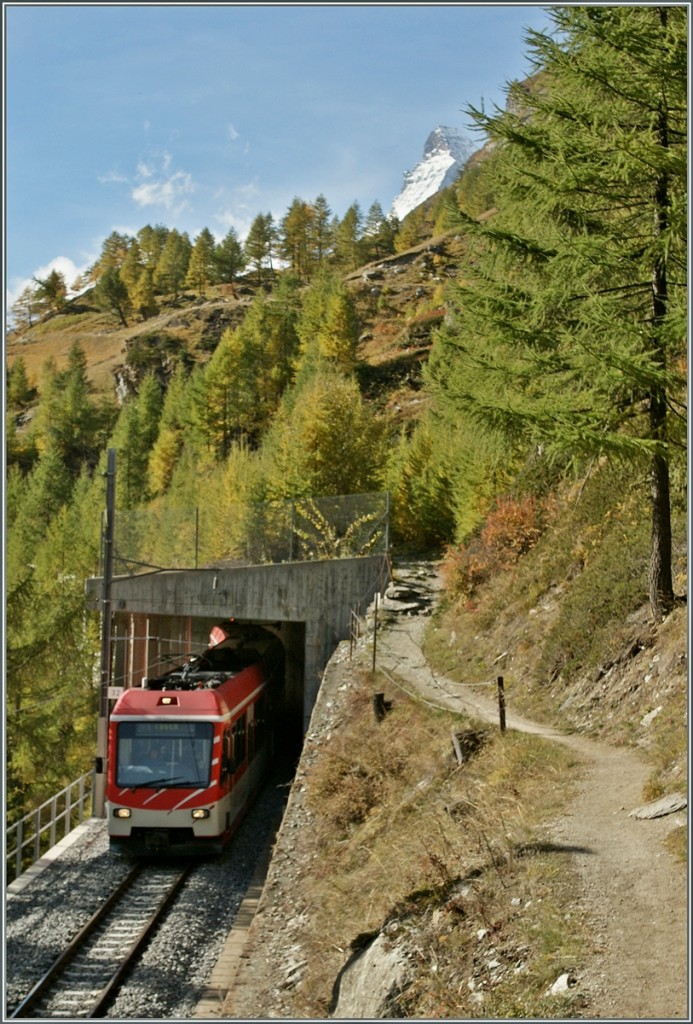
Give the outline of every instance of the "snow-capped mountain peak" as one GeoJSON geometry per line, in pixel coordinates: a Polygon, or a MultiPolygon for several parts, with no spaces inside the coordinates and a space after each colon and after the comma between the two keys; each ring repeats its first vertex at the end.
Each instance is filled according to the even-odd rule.
{"type": "Polygon", "coordinates": [[[401,221],[404,217],[431,196],[452,184],[475,149],[470,140],[458,129],[439,125],[430,134],[425,142],[423,159],[411,170],[405,173],[402,191],[393,201],[391,213],[401,221]]]}

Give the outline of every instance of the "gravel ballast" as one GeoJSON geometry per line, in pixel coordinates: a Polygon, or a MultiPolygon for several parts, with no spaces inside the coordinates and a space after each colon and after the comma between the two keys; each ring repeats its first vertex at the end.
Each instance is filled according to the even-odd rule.
{"type": "MultiPolygon", "coordinates": [[[[257,861],[276,834],[288,790],[286,782],[274,777],[253,805],[223,856],[201,859],[106,1015],[115,1019],[189,1019],[215,965],[252,877],[257,861]]],[[[8,891],[5,907],[5,944],[6,1012],[11,1013],[104,900],[128,873],[132,862],[121,853],[110,851],[105,820],[91,819],[76,831],[74,841],[18,891],[8,891]]]]}

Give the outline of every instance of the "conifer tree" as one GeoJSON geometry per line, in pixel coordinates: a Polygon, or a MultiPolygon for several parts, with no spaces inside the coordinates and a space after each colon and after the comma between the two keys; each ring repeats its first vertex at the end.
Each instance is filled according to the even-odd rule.
{"type": "Polygon", "coordinates": [[[163,494],[170,484],[176,464],[184,443],[188,402],[187,398],[188,378],[183,366],[179,365],[170,380],[163,401],[157,437],[153,444],[148,461],[148,490],[153,495],[163,494]]]}
{"type": "Polygon", "coordinates": [[[115,447],[118,452],[118,463],[116,504],[118,508],[131,509],[144,504],[150,496],[148,486],[149,457],[157,439],[163,402],[161,387],[153,372],[147,372],[141,381],[137,394],[125,400],[108,447],[115,447]]]}
{"type": "Polygon", "coordinates": [[[235,229],[231,227],[220,243],[214,249],[214,259],[218,281],[222,283],[232,283],[245,267],[245,259],[242,246],[235,229]]]}
{"type": "Polygon", "coordinates": [[[317,330],[317,338],[320,354],[323,358],[332,362],[345,373],[350,373],[355,368],[359,331],[359,323],[353,302],[346,288],[340,281],[331,291],[326,302],[324,316],[317,330]]]}
{"type": "Polygon", "coordinates": [[[37,547],[45,535],[52,520],[62,506],[68,503],[72,488],[72,480],[58,449],[52,444],[42,452],[35,467],[27,479],[21,506],[17,509],[7,541],[7,572],[9,580],[17,580],[24,575],[26,567],[35,563],[37,547]]]}
{"type": "Polygon", "coordinates": [[[362,251],[363,259],[367,262],[373,261],[394,253],[394,241],[399,228],[399,223],[395,217],[386,217],[379,202],[375,201],[370,207],[364,224],[362,242],[362,251]]]}
{"type": "Polygon", "coordinates": [[[158,310],[154,280],[154,272],[150,267],[144,267],[141,272],[130,294],[133,308],[144,321],[155,315],[158,310]]]}
{"type": "Polygon", "coordinates": [[[172,228],[167,237],[154,273],[154,280],[156,287],[165,293],[172,294],[177,299],[186,277],[192,247],[187,233],[181,233],[172,228]]]}
{"type": "Polygon", "coordinates": [[[35,394],[35,390],[30,383],[24,358],[20,353],[14,360],[7,372],[6,383],[7,404],[10,409],[22,409],[31,401],[35,394]]]}
{"type": "Polygon", "coordinates": [[[324,195],[319,194],[313,205],[313,216],[310,229],[309,244],[313,262],[317,271],[322,268],[332,253],[333,243],[332,213],[324,195]]]}
{"type": "Polygon", "coordinates": [[[120,271],[129,250],[132,240],[127,234],[114,231],[103,241],[101,252],[98,259],[87,271],[89,281],[96,284],[107,271],[120,271]]]}
{"type": "Polygon", "coordinates": [[[324,272],[316,276],[311,286],[303,293],[300,313],[297,320],[296,329],[300,343],[296,370],[298,379],[303,380],[317,370],[324,360],[329,362],[348,374],[355,368],[359,333],[358,320],[353,302],[346,287],[338,276],[332,273],[324,272]]]}
{"type": "Polygon", "coordinates": [[[170,230],[162,225],[155,226],[147,225],[138,231],[136,238],[138,245],[142,265],[153,272],[155,271],[170,230]]]}
{"type": "Polygon", "coordinates": [[[21,330],[32,326],[41,313],[41,309],[42,303],[35,285],[27,285],[22,291],[11,307],[11,310],[16,327],[21,330]]]}
{"type": "Polygon", "coordinates": [[[38,457],[35,434],[31,432],[19,431],[17,427],[15,417],[10,415],[6,421],[6,462],[8,469],[8,473],[13,470],[28,472],[32,469],[38,457]]]}
{"type": "Polygon", "coordinates": [[[53,270],[43,279],[33,278],[36,285],[36,296],[43,309],[47,309],[53,312],[59,312],[65,307],[67,299],[67,285],[63,274],[59,271],[53,270]]]}
{"type": "Polygon", "coordinates": [[[256,270],[260,283],[264,284],[267,278],[267,270],[272,273],[272,260],[276,243],[276,230],[271,212],[266,214],[258,214],[252,223],[244,245],[244,256],[247,263],[256,270]]]}
{"type": "Polygon", "coordinates": [[[123,326],[128,327],[127,317],[131,310],[131,300],[128,288],[121,276],[121,272],[114,268],[109,268],[102,275],[93,292],[93,301],[98,308],[114,314],[120,321],[123,326]]]}
{"type": "Polygon", "coordinates": [[[341,272],[348,272],[358,267],[362,261],[360,242],[362,230],[362,215],[359,205],[356,201],[346,212],[342,220],[338,224],[334,232],[334,262],[341,272]]]}
{"type": "Polygon", "coordinates": [[[321,495],[338,495],[368,492],[378,488],[385,456],[384,425],[364,404],[356,380],[326,363],[300,390],[300,398],[284,403],[269,432],[263,445],[266,470],[266,495],[268,499],[321,495]]]}
{"type": "Polygon", "coordinates": [[[193,382],[200,399],[193,404],[193,414],[199,431],[205,440],[208,449],[219,460],[226,458],[233,442],[253,432],[257,421],[258,357],[259,353],[251,333],[242,327],[225,331],[202,375],[193,382]]]}
{"type": "Polygon", "coordinates": [[[563,460],[601,455],[650,464],[652,521],[650,604],[657,619],[673,607],[669,463],[683,437],[682,405],[686,388],[678,366],[686,346],[686,10],[676,7],[582,7],[552,8],[556,34],[530,33],[536,73],[531,83],[513,87],[508,111],[488,115],[472,110],[475,119],[497,143],[493,185],[498,212],[481,225],[466,218],[466,228],[478,237],[472,281],[459,292],[454,324],[445,330],[429,367],[434,388],[478,429],[502,434],[509,444],[526,451],[535,446],[563,460]]]}
{"type": "Polygon", "coordinates": [[[269,297],[267,305],[266,331],[263,346],[265,363],[271,383],[268,390],[269,408],[273,414],[286,388],[293,378],[295,360],[299,345],[297,323],[300,312],[303,290],[301,281],[296,277],[288,273],[284,273],[269,297]]]}
{"type": "Polygon", "coordinates": [[[244,319],[238,330],[246,337],[248,356],[254,361],[255,393],[256,410],[254,432],[258,433],[263,430],[278,407],[281,398],[293,376],[294,362],[298,346],[296,325],[300,304],[299,292],[301,285],[300,279],[286,271],[270,294],[259,293],[252,302],[244,319]]]}
{"type": "Polygon", "coordinates": [[[97,402],[93,396],[93,389],[87,374],[85,351],[76,340],[69,350],[67,367],[59,373],[51,361],[45,365],[40,385],[40,398],[35,427],[40,451],[52,448],[58,452],[68,470],[75,478],[85,465],[94,467],[111,422],[112,408],[102,400],[97,402]]]}
{"type": "Polygon", "coordinates": [[[119,270],[120,278],[125,285],[131,298],[144,266],[138,241],[134,238],[130,243],[126,254],[119,270]]]}
{"type": "Polygon", "coordinates": [[[400,541],[425,549],[432,545],[442,546],[455,535],[455,489],[452,477],[452,460],[445,457],[446,436],[430,418],[426,417],[417,424],[410,438],[403,434],[389,457],[389,487],[392,497],[393,531],[400,541]]]}
{"type": "Polygon", "coordinates": [[[217,267],[215,256],[216,245],[212,233],[205,227],[196,238],[191,251],[186,278],[186,285],[195,289],[202,295],[206,294],[208,287],[216,281],[217,267]]]}
{"type": "Polygon", "coordinates": [[[314,218],[314,210],[309,204],[296,196],[281,222],[279,228],[279,236],[280,254],[287,263],[289,267],[301,280],[306,281],[310,278],[312,269],[311,237],[314,218]]]}

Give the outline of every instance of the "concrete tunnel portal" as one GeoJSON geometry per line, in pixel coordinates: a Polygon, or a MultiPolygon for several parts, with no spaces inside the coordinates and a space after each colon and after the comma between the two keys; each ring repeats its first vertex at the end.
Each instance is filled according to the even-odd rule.
{"type": "MultiPolygon", "coordinates": [[[[352,611],[363,614],[377,592],[383,593],[390,570],[386,555],[237,567],[158,571],[138,575],[113,577],[110,590],[112,617],[112,684],[116,687],[139,686],[143,677],[161,674],[207,647],[212,628],[223,620],[233,619],[238,625],[261,626],[279,637],[285,650],[285,679],[282,711],[284,742],[295,751],[300,750],[326,665],[339,642],[350,636],[352,611]]],[[[96,576],[86,581],[86,608],[91,611],[103,611],[103,580],[96,576]]]]}

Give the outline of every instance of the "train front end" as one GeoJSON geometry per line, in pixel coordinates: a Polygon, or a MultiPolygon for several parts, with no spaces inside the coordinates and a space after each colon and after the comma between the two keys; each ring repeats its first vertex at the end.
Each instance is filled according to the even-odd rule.
{"type": "Polygon", "coordinates": [[[173,692],[133,689],[125,691],[115,706],[109,725],[109,758],[106,796],[110,843],[138,856],[166,852],[216,852],[221,847],[230,809],[227,805],[228,786],[224,786],[223,727],[226,709],[215,690],[173,692]]]}

